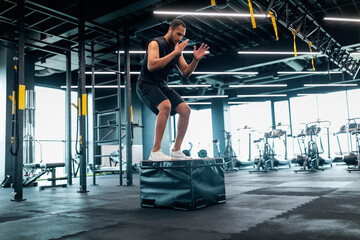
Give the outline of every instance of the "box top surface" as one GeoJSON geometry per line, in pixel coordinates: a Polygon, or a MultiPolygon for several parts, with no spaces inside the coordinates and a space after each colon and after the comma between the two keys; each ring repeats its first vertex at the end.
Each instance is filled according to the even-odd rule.
{"type": "Polygon", "coordinates": [[[140,167],[143,168],[167,168],[186,167],[199,167],[206,166],[223,165],[224,163],[224,159],[222,158],[205,158],[207,159],[201,158],[203,159],[178,160],[162,161],[155,161],[145,160],[140,162],[140,167]]]}

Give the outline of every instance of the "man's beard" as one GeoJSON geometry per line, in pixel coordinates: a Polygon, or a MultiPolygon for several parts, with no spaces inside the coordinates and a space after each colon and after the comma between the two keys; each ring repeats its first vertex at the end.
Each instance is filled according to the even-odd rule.
{"type": "Polygon", "coordinates": [[[169,41],[171,46],[176,45],[175,40],[174,42],[174,38],[171,33],[170,37],[170,41],[169,41]]]}

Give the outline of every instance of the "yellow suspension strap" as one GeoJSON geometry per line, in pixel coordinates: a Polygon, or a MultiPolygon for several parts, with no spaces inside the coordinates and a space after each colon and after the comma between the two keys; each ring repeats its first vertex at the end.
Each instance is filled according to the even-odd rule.
{"type": "MultiPolygon", "coordinates": [[[[8,97],[11,99],[12,103],[12,115],[15,115],[16,101],[15,91],[13,91],[12,94],[13,95],[8,97]]],[[[14,66],[15,74],[17,74],[17,67],[16,65],[14,66]]]]}
{"type": "Polygon", "coordinates": [[[76,127],[76,140],[75,149],[77,154],[81,154],[81,146],[79,151],[78,149],[78,143],[82,144],[82,137],[79,132],[79,128],[81,113],[81,99],[82,98],[78,97],[78,105],[77,105],[73,103],[72,102],[72,106],[76,108],[78,112],[77,122],[76,127]]]}
{"type": "Polygon", "coordinates": [[[78,109],[77,105],[73,103],[70,104],[76,109],[78,109]]]}
{"type": "Polygon", "coordinates": [[[292,33],[294,37],[294,56],[296,57],[297,56],[296,41],[296,31],[295,28],[292,32],[292,33]]]}
{"type": "Polygon", "coordinates": [[[131,127],[132,141],[134,141],[134,137],[133,128],[134,128],[133,123],[133,110],[132,106],[130,106],[130,110],[131,120],[131,127]]]}
{"type": "Polygon", "coordinates": [[[20,100],[20,93],[17,94],[18,96],[19,94],[19,99],[17,102],[16,100],[16,88],[19,84],[18,77],[18,69],[16,65],[14,67],[14,79],[13,84],[14,82],[14,88],[12,93],[9,97],[12,102],[12,129],[11,142],[10,151],[11,155],[16,156],[18,155],[19,145],[19,137],[18,128],[19,128],[17,120],[18,111],[16,103],[17,104],[20,100]]]}
{"type": "Polygon", "coordinates": [[[276,40],[279,40],[278,35],[278,33],[276,21],[274,15],[275,14],[271,11],[269,11],[269,12],[273,26],[275,32],[276,40]]]}
{"type": "Polygon", "coordinates": [[[87,115],[87,94],[82,94],[82,115],[85,116],[87,115]]]}
{"type": "Polygon", "coordinates": [[[215,0],[211,0],[211,6],[215,6],[216,4],[215,0]]]}
{"type": "Polygon", "coordinates": [[[19,94],[18,106],[19,110],[25,110],[25,85],[19,85],[19,92],[18,96],[19,94]]]}
{"type": "Polygon", "coordinates": [[[15,115],[16,102],[15,91],[14,92],[13,90],[12,95],[9,96],[9,97],[12,102],[12,115],[15,115]]]}
{"type": "Polygon", "coordinates": [[[248,0],[250,12],[251,18],[251,20],[253,28],[256,28],[256,24],[253,11],[251,0],[248,0]]]}
{"type": "MultiPolygon", "coordinates": [[[[86,116],[87,114],[87,94],[82,94],[82,97],[80,98],[78,98],[79,103],[78,104],[79,117],[82,116],[86,116]]],[[[81,146],[82,144],[82,135],[79,135],[79,140],[81,146]]],[[[75,106],[77,105],[73,104],[74,107],[77,107],[75,106]]]]}
{"type": "Polygon", "coordinates": [[[81,98],[78,98],[78,115],[80,118],[81,114],[81,98]]]}
{"type": "MultiPolygon", "coordinates": [[[[14,92],[13,90],[12,95],[9,96],[9,97],[12,102],[12,118],[14,122],[15,118],[13,117],[15,117],[16,101],[15,90],[14,92]]],[[[14,142],[14,133],[11,138],[11,144],[15,143],[14,142]]]]}
{"type": "Polygon", "coordinates": [[[311,54],[311,59],[312,63],[313,71],[315,71],[314,61],[312,53],[312,43],[310,40],[308,43],[311,54]]]}

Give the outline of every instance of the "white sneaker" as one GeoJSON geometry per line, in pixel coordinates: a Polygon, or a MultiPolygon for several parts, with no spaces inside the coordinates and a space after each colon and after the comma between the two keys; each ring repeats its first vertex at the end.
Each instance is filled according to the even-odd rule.
{"type": "Polygon", "coordinates": [[[166,161],[173,160],[173,158],[169,156],[168,156],[161,152],[161,148],[159,151],[155,152],[151,152],[151,153],[148,160],[155,161],[166,161]]]}
{"type": "Polygon", "coordinates": [[[185,155],[181,150],[175,151],[172,150],[171,153],[171,157],[174,157],[172,158],[180,160],[185,160],[192,159],[192,158],[185,155]]]}

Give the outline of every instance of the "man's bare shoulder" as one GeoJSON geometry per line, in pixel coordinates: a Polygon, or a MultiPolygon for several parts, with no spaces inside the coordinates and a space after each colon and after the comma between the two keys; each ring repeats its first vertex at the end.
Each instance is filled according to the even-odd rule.
{"type": "Polygon", "coordinates": [[[155,40],[153,40],[149,42],[148,46],[151,47],[158,47],[159,45],[157,41],[155,40]]]}

